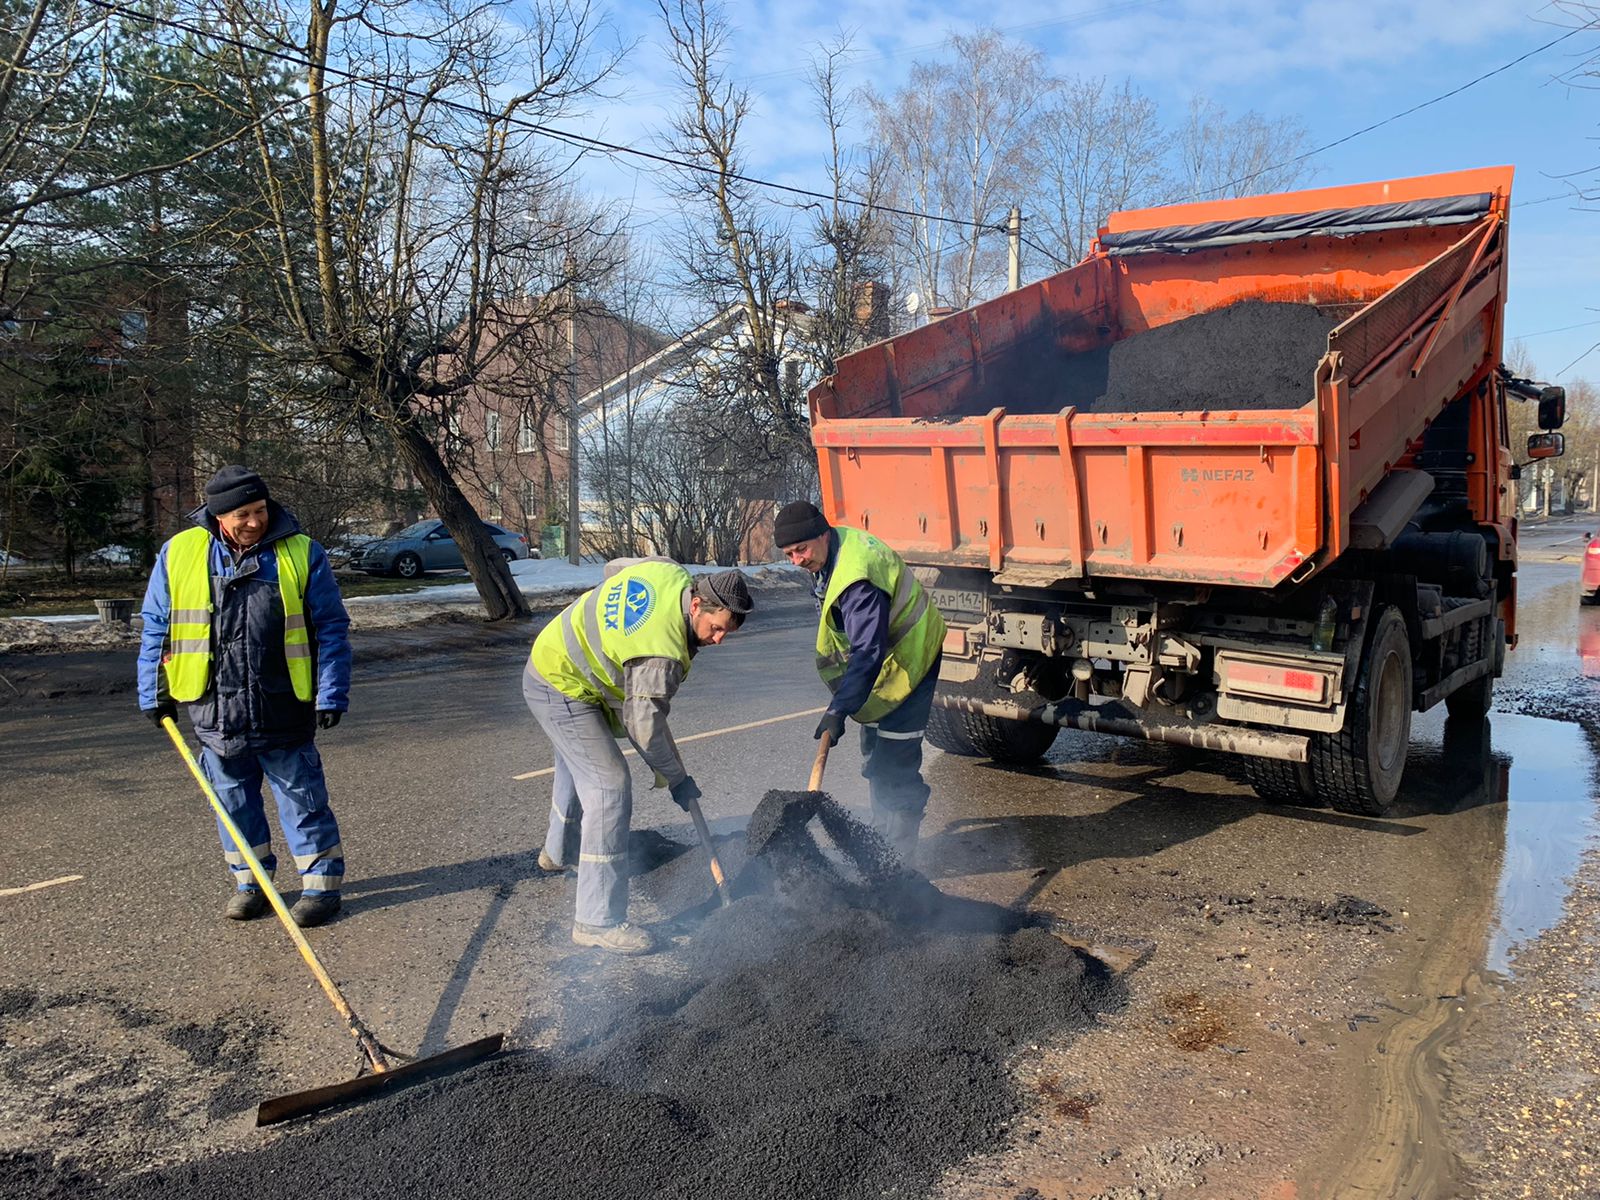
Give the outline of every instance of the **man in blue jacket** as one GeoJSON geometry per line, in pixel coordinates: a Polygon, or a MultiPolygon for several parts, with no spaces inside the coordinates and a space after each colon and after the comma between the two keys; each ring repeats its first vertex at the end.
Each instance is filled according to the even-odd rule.
{"type": "MultiPolygon", "coordinates": [[[[223,804],[269,873],[276,869],[262,795],[263,776],[272,785],[289,848],[301,875],[302,891],[290,914],[301,927],[323,924],[339,910],[344,861],[338,825],[331,810],[314,733],[336,726],[347,707],[350,669],[349,619],[324,549],[300,532],[297,520],[274,501],[260,475],[241,466],[226,466],[205,485],[203,505],[189,515],[196,525],[167,541],[159,555],[142,605],[143,635],[137,667],[140,709],[157,725],[183,702],[202,746],[201,765],[223,804]]],[[[222,846],[236,887],[225,914],[231,919],[248,920],[266,912],[267,901],[220,821],[222,846]]]]}

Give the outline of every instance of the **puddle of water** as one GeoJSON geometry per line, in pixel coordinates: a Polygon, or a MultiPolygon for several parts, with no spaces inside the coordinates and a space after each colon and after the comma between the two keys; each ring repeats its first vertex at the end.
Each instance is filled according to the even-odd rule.
{"type": "Polygon", "coordinates": [[[1578,725],[1533,717],[1493,714],[1496,746],[1508,752],[1511,758],[1505,855],[1496,897],[1496,919],[1485,961],[1490,971],[1507,972],[1513,947],[1546,931],[1560,919],[1582,855],[1595,837],[1597,825],[1592,783],[1595,769],[1587,739],[1578,725]]]}
{"type": "MultiPolygon", "coordinates": [[[[1486,800],[1506,800],[1505,846],[1485,964],[1489,970],[1509,975],[1511,954],[1516,946],[1545,932],[1560,919],[1581,858],[1600,829],[1593,788],[1595,766],[1587,738],[1578,725],[1543,718],[1497,713],[1491,715],[1492,759],[1500,770],[1485,770],[1486,800]]],[[[1452,743],[1452,731],[1437,719],[1418,718],[1414,741],[1438,749],[1440,769],[1447,775],[1464,768],[1462,748],[1452,743]]]]}

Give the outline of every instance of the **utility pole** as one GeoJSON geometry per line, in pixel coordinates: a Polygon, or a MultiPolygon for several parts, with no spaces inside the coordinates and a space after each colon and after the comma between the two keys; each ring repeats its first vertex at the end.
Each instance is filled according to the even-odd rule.
{"type": "Polygon", "coordinates": [[[569,257],[566,263],[569,281],[567,289],[568,312],[566,326],[568,358],[567,368],[568,400],[568,439],[567,460],[568,486],[567,557],[570,564],[578,565],[580,558],[581,523],[579,509],[579,422],[577,372],[576,327],[577,288],[575,276],[575,262],[569,257]]]}
{"type": "Polygon", "coordinates": [[[1009,252],[1008,291],[1016,291],[1020,286],[1021,264],[1021,215],[1019,206],[1013,205],[1010,211],[1007,224],[1009,252]]]}

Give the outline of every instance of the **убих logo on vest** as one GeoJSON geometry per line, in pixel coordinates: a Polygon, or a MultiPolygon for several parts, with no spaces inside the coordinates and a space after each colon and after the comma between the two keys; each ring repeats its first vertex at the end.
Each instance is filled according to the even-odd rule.
{"type": "Polygon", "coordinates": [[[649,584],[639,579],[633,579],[618,582],[610,587],[604,596],[603,617],[606,629],[613,630],[620,628],[624,634],[631,634],[647,620],[655,605],[655,591],[649,584]]]}

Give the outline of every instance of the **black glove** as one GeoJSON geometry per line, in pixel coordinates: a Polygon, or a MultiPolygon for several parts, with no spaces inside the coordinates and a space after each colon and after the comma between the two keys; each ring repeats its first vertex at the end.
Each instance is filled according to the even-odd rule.
{"type": "Polygon", "coordinates": [[[825,733],[830,734],[830,744],[838,744],[844,732],[846,717],[842,714],[829,710],[822,717],[814,733],[814,738],[820,740],[825,733]]]}
{"type": "Polygon", "coordinates": [[[317,722],[320,729],[327,730],[339,725],[342,713],[336,710],[318,710],[317,715],[317,722]]]}
{"type": "Polygon", "coordinates": [[[682,780],[671,786],[669,790],[672,800],[684,811],[688,813],[691,801],[698,801],[703,795],[692,777],[687,776],[682,780]]]}
{"type": "Polygon", "coordinates": [[[142,710],[146,717],[159,728],[165,719],[169,718],[176,719],[177,711],[176,704],[171,701],[158,702],[157,707],[142,710]]]}

